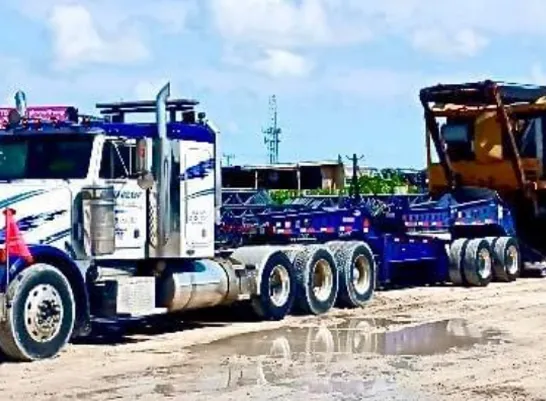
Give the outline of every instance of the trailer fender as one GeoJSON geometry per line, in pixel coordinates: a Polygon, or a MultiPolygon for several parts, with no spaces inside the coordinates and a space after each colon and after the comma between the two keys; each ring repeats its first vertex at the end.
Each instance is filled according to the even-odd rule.
{"type": "MultiPolygon", "coordinates": [[[[69,283],[73,292],[75,302],[76,312],[74,327],[72,337],[83,336],[89,334],[91,330],[90,317],[90,305],[83,272],[69,255],[58,248],[47,245],[30,245],[29,248],[34,260],[35,264],[41,263],[50,265],[55,267],[65,276],[69,283]]],[[[26,262],[20,258],[16,258],[9,269],[9,282],[13,281],[21,271],[23,271],[27,266],[26,262]]]]}

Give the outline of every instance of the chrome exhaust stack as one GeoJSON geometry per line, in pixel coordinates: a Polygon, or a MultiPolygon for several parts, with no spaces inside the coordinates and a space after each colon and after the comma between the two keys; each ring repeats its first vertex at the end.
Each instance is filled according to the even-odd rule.
{"type": "Polygon", "coordinates": [[[164,256],[169,238],[171,224],[170,219],[171,212],[170,207],[170,185],[172,170],[172,159],[170,142],[167,136],[167,101],[170,96],[170,83],[167,83],[158,93],[156,99],[156,119],[158,134],[157,139],[157,146],[153,153],[153,169],[157,184],[156,189],[157,193],[156,222],[156,257],[164,256]]]}

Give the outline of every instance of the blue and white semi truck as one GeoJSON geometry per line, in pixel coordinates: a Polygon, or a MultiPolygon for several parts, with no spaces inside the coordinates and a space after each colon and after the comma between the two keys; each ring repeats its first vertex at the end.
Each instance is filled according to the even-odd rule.
{"type": "Polygon", "coordinates": [[[91,334],[92,321],[113,322],[223,305],[248,304],[261,319],[281,319],[291,312],[321,314],[336,306],[361,307],[372,297],[375,287],[395,283],[408,265],[427,272],[429,282],[482,286],[493,280],[512,281],[520,274],[520,256],[509,211],[495,195],[466,203],[448,195],[438,201],[410,205],[403,198],[395,199],[390,208],[377,213],[366,199],[324,208],[290,208],[260,213],[254,221],[254,230],[243,232],[236,243],[219,245],[218,237],[242,221],[221,220],[221,174],[218,131],[204,113],[196,111],[197,101],[170,99],[170,84],[165,85],[153,101],[98,104],[102,119],[82,118],[74,108],[67,108],[66,119],[44,121],[28,118],[24,106],[11,110],[6,127],[0,133],[0,209],[11,208],[32,256],[32,261],[8,253],[0,265],[0,350],[10,359],[26,361],[55,357],[72,338],[91,334]],[[155,112],[156,121],[143,123],[127,122],[127,116],[155,112]]]}

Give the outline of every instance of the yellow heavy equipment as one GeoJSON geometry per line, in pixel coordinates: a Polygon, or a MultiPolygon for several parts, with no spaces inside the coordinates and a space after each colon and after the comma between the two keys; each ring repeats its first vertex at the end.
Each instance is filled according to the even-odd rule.
{"type": "Polygon", "coordinates": [[[479,82],[460,84],[441,84],[421,89],[420,100],[423,107],[426,128],[427,169],[430,194],[437,196],[450,192],[460,197],[482,197],[495,192],[510,206],[516,221],[518,238],[528,251],[527,260],[543,260],[546,252],[546,87],[516,84],[487,80],[479,82]],[[535,255],[529,258],[529,252],[535,255]]]}

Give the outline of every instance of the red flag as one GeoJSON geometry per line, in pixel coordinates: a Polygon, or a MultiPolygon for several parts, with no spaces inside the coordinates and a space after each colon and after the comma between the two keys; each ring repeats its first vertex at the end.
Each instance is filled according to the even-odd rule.
{"type": "Polygon", "coordinates": [[[12,256],[18,256],[23,258],[26,262],[30,264],[33,262],[33,258],[20,232],[16,221],[14,217],[15,210],[8,208],[3,211],[5,217],[5,255],[6,259],[12,256]]]}

